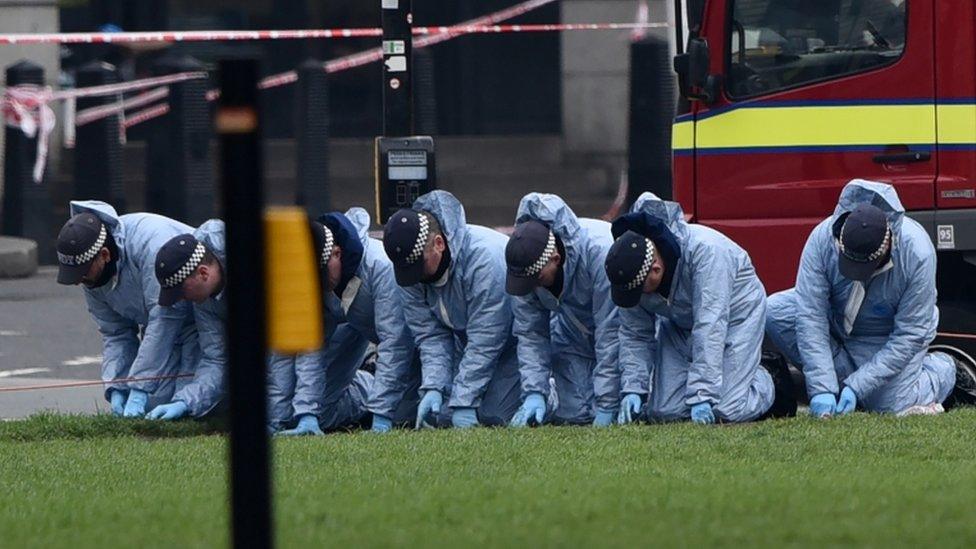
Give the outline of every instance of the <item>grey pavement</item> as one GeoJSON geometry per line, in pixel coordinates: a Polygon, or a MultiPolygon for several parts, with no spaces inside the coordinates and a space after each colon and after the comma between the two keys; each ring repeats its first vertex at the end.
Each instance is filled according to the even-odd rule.
{"type": "MultiPolygon", "coordinates": [[[[87,310],[82,288],[61,286],[55,283],[56,267],[41,267],[36,275],[23,279],[0,280],[0,388],[58,384],[100,380],[101,339],[87,310]]],[[[44,410],[77,413],[90,413],[106,409],[101,387],[95,386],[8,392],[0,392],[0,418],[22,417],[44,410]]]]}

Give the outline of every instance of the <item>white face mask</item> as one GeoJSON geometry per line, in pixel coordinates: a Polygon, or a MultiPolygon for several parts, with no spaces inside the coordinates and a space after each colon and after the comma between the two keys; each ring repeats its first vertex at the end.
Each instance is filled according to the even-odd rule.
{"type": "MultiPolygon", "coordinates": [[[[866,287],[864,282],[856,281],[853,284],[852,289],[845,307],[844,318],[844,326],[845,334],[849,335],[853,328],[854,323],[858,315],[864,299],[866,295],[866,287]]],[[[893,268],[893,263],[890,258],[887,263],[878,269],[872,274],[872,278],[876,277],[893,268]]]]}

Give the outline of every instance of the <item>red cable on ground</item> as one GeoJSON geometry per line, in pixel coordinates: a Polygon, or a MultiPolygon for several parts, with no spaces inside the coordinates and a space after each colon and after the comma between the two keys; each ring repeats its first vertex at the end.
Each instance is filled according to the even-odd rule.
{"type": "Polygon", "coordinates": [[[108,381],[84,381],[50,384],[15,387],[0,387],[0,393],[5,392],[20,392],[36,390],[51,389],[72,388],[103,385],[115,383],[125,383],[149,381],[156,381],[185,378],[192,378],[195,374],[177,374],[179,375],[158,376],[135,378],[125,378],[108,381]]]}
{"type": "Polygon", "coordinates": [[[937,332],[936,336],[941,337],[957,339],[964,339],[976,341],[976,334],[953,333],[949,332],[937,332]]]}

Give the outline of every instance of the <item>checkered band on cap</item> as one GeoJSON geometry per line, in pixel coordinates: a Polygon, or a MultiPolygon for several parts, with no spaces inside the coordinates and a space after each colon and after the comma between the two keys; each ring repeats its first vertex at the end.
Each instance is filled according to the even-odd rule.
{"type": "Polygon", "coordinates": [[[538,259],[524,270],[524,276],[529,277],[536,276],[547,264],[556,252],[556,242],[554,234],[550,229],[547,243],[542,253],[538,259]]]}
{"type": "Polygon", "coordinates": [[[406,264],[413,264],[421,258],[429,237],[429,221],[424,213],[418,214],[419,228],[418,235],[410,254],[406,257],[406,264]]]}
{"type": "Polygon", "coordinates": [[[60,252],[57,253],[58,259],[61,264],[69,266],[82,265],[87,263],[93,259],[103,247],[107,238],[107,233],[104,225],[102,225],[98,236],[94,244],[87,250],[81,254],[75,256],[64,254],[60,252]]]}
{"type": "Polygon", "coordinates": [[[645,256],[642,264],[634,279],[626,285],[626,290],[632,290],[642,285],[645,281],[650,271],[654,261],[655,253],[654,245],[650,239],[645,238],[645,256]]]}
{"type": "Polygon", "coordinates": [[[322,225],[324,232],[324,243],[321,252],[320,260],[321,266],[325,266],[328,262],[334,248],[335,241],[334,240],[334,236],[331,230],[326,225],[322,225]]]}
{"type": "Polygon", "coordinates": [[[165,279],[161,285],[165,288],[172,288],[180,285],[193,273],[200,264],[205,254],[206,249],[203,244],[198,242],[194,250],[189,258],[183,266],[179,268],[176,272],[165,279]]]}
{"type": "MultiPolygon", "coordinates": [[[[886,227],[886,231],[885,236],[877,250],[865,257],[857,254],[852,251],[847,249],[840,237],[836,238],[837,245],[841,253],[850,260],[858,262],[865,263],[876,261],[882,257],[887,251],[892,239],[892,235],[890,227],[886,227]]],[[[846,220],[841,228],[840,233],[842,236],[848,220],[846,220]]]]}

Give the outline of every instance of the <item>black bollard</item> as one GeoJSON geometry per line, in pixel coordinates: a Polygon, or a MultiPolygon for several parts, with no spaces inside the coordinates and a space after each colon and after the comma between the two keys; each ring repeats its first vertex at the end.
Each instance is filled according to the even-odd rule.
{"type": "MultiPolygon", "coordinates": [[[[2,209],[0,213],[2,234],[28,238],[36,241],[38,246],[38,260],[42,263],[54,263],[54,244],[51,235],[51,205],[46,175],[36,184],[32,178],[37,154],[38,133],[30,139],[17,127],[5,126],[3,185],[2,183],[2,209]]],[[[44,70],[40,65],[26,60],[22,60],[6,68],[6,86],[31,85],[43,86],[44,82],[44,70]]]]}
{"type": "Polygon", "coordinates": [[[230,441],[232,522],[232,546],[239,548],[267,548],[272,546],[270,462],[267,426],[265,379],[266,334],[265,327],[265,287],[261,135],[259,125],[258,92],[258,62],[251,60],[224,60],[218,65],[221,95],[215,122],[220,141],[221,184],[226,231],[228,276],[225,288],[228,307],[227,346],[229,354],[228,375],[231,433],[230,441]]]}
{"type": "Polygon", "coordinates": [[[296,89],[296,146],[297,204],[304,206],[310,217],[314,218],[331,209],[328,180],[329,170],[328,146],[329,140],[329,79],[321,61],[310,59],[302,63],[298,69],[299,80],[296,89]]]}
{"type": "Polygon", "coordinates": [[[418,135],[433,136],[437,134],[438,123],[437,119],[438,113],[437,109],[436,92],[435,67],[433,54],[430,48],[415,49],[413,55],[414,65],[413,69],[414,87],[415,129],[418,135]]]}
{"type": "Polygon", "coordinates": [[[673,197],[671,167],[671,131],[676,102],[675,84],[667,40],[654,36],[631,44],[631,75],[628,168],[628,205],[633,203],[641,193],[649,190],[665,200],[673,197]]]}
{"type": "MultiPolygon", "coordinates": [[[[123,183],[123,148],[120,137],[120,120],[118,116],[112,115],[78,127],[75,134],[76,140],[74,157],[75,175],[74,199],[93,199],[108,202],[120,213],[126,213],[126,204],[123,183]]],[[[104,62],[94,61],[80,68],[77,73],[77,87],[82,88],[117,83],[118,77],[113,65],[104,62]]],[[[78,112],[93,107],[117,102],[120,98],[116,95],[96,97],[83,97],[78,99],[76,107],[78,112]]]]}
{"type": "MultiPolygon", "coordinates": [[[[147,138],[146,171],[146,210],[180,220],[195,227],[215,215],[215,188],[210,143],[213,132],[210,107],[206,98],[210,79],[193,79],[169,85],[169,113],[154,122],[147,138]]],[[[156,75],[204,71],[204,65],[190,56],[162,58],[153,69],[156,75]]]]}

